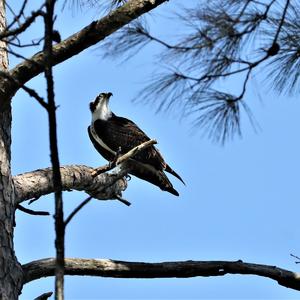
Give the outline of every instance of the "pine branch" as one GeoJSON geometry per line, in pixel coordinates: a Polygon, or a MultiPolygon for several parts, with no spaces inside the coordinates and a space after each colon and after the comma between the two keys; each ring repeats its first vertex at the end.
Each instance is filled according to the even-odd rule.
{"type": "MultiPolygon", "coordinates": [[[[155,8],[168,0],[130,0],[125,4],[113,11],[103,18],[93,22],[68,38],[53,46],[52,65],[56,65],[70,58],[102,40],[133,20],[155,8]]],[[[12,76],[22,85],[24,84],[37,75],[44,71],[44,65],[45,53],[43,51],[37,53],[30,59],[19,64],[10,71],[10,75],[12,76]]],[[[20,88],[13,82],[3,82],[0,87],[0,91],[9,91],[9,95],[13,94],[20,88]]],[[[10,99],[3,98],[0,104],[0,111],[2,106],[4,107],[10,99]]]]}

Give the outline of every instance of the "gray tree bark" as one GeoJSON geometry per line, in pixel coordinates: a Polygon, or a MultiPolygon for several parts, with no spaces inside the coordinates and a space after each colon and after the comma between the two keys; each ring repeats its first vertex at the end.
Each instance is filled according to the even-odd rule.
{"type": "MultiPolygon", "coordinates": [[[[44,52],[39,52],[30,59],[21,63],[0,79],[0,300],[13,300],[17,299],[24,283],[46,276],[53,276],[55,267],[55,259],[46,259],[37,261],[21,266],[16,259],[13,241],[15,208],[18,203],[32,198],[36,198],[54,191],[51,169],[38,170],[16,176],[12,179],[10,162],[11,154],[11,99],[18,89],[35,76],[44,71],[44,52]]],[[[206,276],[218,276],[228,274],[253,274],[266,277],[275,280],[281,285],[298,290],[300,285],[300,274],[271,266],[244,263],[240,261],[234,262],[172,262],[152,264],[148,263],[139,263],[103,260],[66,259],[66,274],[75,275],[87,275],[126,278],[152,278],[206,276]]],[[[53,64],[57,65],[100,41],[131,21],[168,0],[130,0],[126,4],[99,20],[92,23],[60,43],[54,46],[53,64]]],[[[61,168],[64,190],[74,189],[83,190],[99,199],[108,199],[112,198],[126,188],[126,181],[122,180],[117,181],[113,176],[102,174],[95,178],[91,176],[92,168],[84,166],[67,166],[61,168]]],[[[0,71],[8,72],[8,61],[5,49],[5,43],[0,41],[0,71]]],[[[0,34],[5,30],[5,0],[0,0],[0,34]]],[[[45,298],[47,294],[40,296],[45,298]]]]}
{"type": "MultiPolygon", "coordinates": [[[[62,187],[64,191],[76,190],[79,191],[84,191],[95,198],[101,200],[115,199],[117,195],[121,196],[122,191],[126,189],[127,185],[127,181],[122,178],[126,173],[126,171],[118,173],[117,177],[106,173],[101,174],[95,177],[92,176],[94,169],[90,167],[82,165],[72,165],[68,166],[62,166],[60,169],[62,180],[62,187]]],[[[18,175],[13,177],[16,195],[16,202],[20,203],[24,201],[34,199],[54,192],[54,189],[52,177],[52,168],[46,168],[18,175]]]]}
{"type": "MultiPolygon", "coordinates": [[[[6,102],[6,104],[0,111],[0,280],[0,299],[5,300],[13,300],[18,298],[23,282],[23,274],[22,269],[15,256],[13,244],[14,222],[15,200],[15,194],[11,172],[11,154],[10,150],[11,146],[11,108],[10,99],[6,99],[2,95],[0,102],[6,102]]],[[[5,42],[0,41],[0,67],[1,71],[8,71],[8,59],[5,42]]],[[[0,0],[0,32],[4,31],[6,25],[5,4],[5,0],[0,0]]]]}
{"type": "MultiPolygon", "coordinates": [[[[91,259],[65,258],[65,274],[70,275],[84,275],[105,277],[120,278],[187,278],[201,276],[205,277],[214,276],[222,276],[230,274],[255,275],[265,277],[277,281],[279,285],[296,290],[300,290],[300,274],[273,266],[259,264],[247,263],[240,260],[236,261],[180,261],[155,263],[131,262],[103,259],[91,259]]],[[[23,265],[25,277],[25,282],[29,282],[44,277],[53,276],[55,268],[55,259],[50,258],[42,260],[36,261],[23,265]]]]}
{"type": "MultiPolygon", "coordinates": [[[[17,204],[32,197],[38,197],[54,191],[51,179],[51,169],[39,170],[12,178],[11,169],[11,124],[12,120],[11,109],[11,101],[16,92],[27,82],[34,77],[44,71],[44,52],[38,52],[29,63],[28,59],[9,72],[6,45],[2,38],[0,42],[0,70],[1,74],[0,83],[0,300],[17,300],[24,283],[24,277],[23,270],[15,255],[13,239],[15,221],[14,217],[17,204]]],[[[53,64],[58,64],[88,48],[136,18],[168,0],[132,0],[102,19],[92,23],[85,28],[55,46],[53,64]]],[[[82,166],[64,167],[61,173],[65,174],[64,189],[73,189],[84,190],[99,199],[110,199],[126,188],[126,181],[122,180],[117,181],[113,176],[104,174],[95,178],[91,177],[91,168],[82,166]]],[[[4,34],[6,27],[5,0],[0,0],[0,33],[4,34]]]]}

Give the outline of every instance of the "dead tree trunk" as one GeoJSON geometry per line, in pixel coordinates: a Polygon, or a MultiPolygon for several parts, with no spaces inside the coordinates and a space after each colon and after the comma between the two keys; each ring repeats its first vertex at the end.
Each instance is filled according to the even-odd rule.
{"type": "MultiPolygon", "coordinates": [[[[10,162],[11,158],[11,108],[10,101],[6,101],[9,99],[4,99],[4,92],[2,89],[0,101],[4,101],[8,104],[2,106],[0,113],[0,279],[0,299],[4,300],[8,299],[9,300],[17,299],[22,287],[23,275],[22,269],[15,256],[13,243],[14,223],[15,197],[15,193],[12,179],[10,162]]],[[[5,49],[6,45],[4,41],[0,41],[0,67],[1,71],[8,71],[8,60],[7,53],[5,49]]],[[[0,33],[5,29],[6,20],[5,16],[5,0],[0,0],[0,33]]]]}

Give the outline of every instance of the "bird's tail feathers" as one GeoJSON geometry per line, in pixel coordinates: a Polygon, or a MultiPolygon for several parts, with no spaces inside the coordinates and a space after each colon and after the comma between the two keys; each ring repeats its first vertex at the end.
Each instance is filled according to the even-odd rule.
{"type": "Polygon", "coordinates": [[[176,196],[179,196],[179,193],[174,189],[172,184],[169,180],[165,173],[156,169],[150,165],[138,162],[134,160],[130,160],[129,162],[128,160],[130,171],[129,173],[139,178],[147,181],[159,187],[162,191],[167,191],[176,196]]]}
{"type": "Polygon", "coordinates": [[[179,196],[179,192],[178,194],[177,190],[175,190],[172,186],[170,187],[166,188],[168,189],[163,189],[163,190],[167,191],[172,194],[176,196],[179,196]]]}
{"type": "Polygon", "coordinates": [[[186,185],[182,178],[168,165],[166,165],[165,171],[171,174],[177,178],[185,185],[186,185]]]}

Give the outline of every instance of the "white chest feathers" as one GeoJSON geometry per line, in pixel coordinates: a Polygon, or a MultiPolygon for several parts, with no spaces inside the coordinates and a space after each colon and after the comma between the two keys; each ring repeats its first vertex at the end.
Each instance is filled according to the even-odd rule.
{"type": "Polygon", "coordinates": [[[109,107],[108,108],[108,103],[106,101],[102,101],[104,102],[99,103],[97,107],[93,113],[92,114],[92,122],[93,122],[98,119],[106,121],[107,120],[112,116],[112,113],[109,107]]]}

